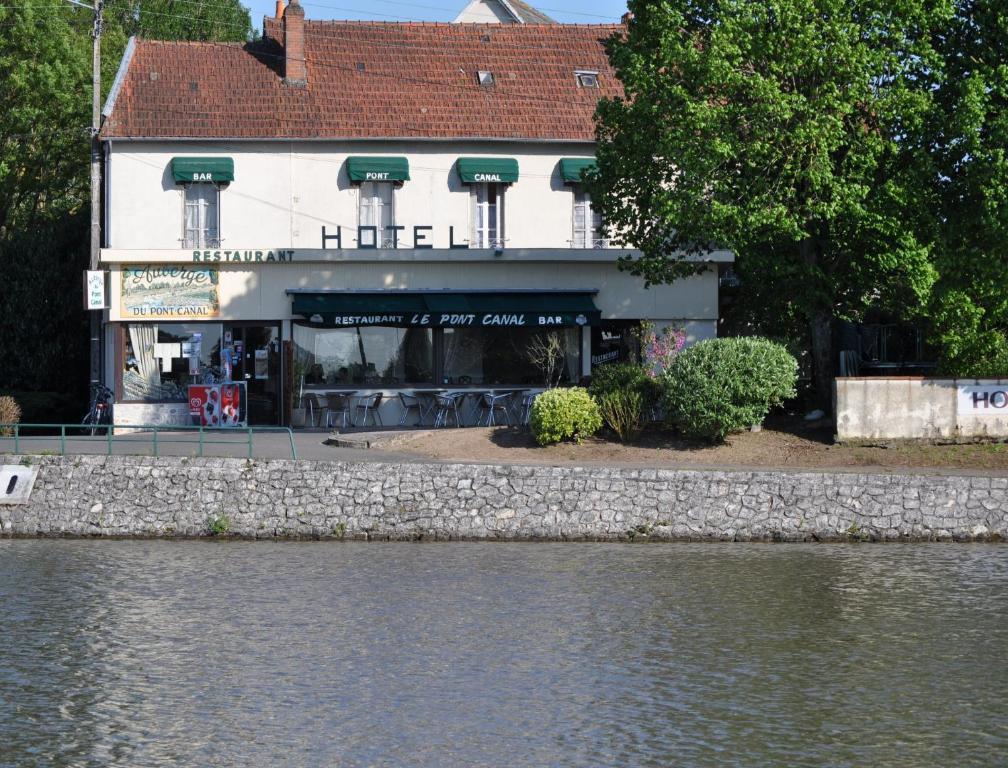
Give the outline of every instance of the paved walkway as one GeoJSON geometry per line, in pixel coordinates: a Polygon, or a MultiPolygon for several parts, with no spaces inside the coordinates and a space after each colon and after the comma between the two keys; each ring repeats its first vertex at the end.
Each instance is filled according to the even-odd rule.
{"type": "MultiPolygon", "coordinates": [[[[421,460],[421,456],[385,450],[379,451],[367,450],[368,442],[355,440],[342,445],[330,445],[325,442],[330,436],[328,432],[318,431],[308,432],[294,431],[294,440],[298,460],[327,461],[402,461],[421,460]]],[[[238,433],[216,432],[205,434],[205,439],[215,441],[204,444],[203,455],[209,457],[244,458],[248,456],[247,435],[238,433]]],[[[285,432],[272,433],[255,433],[253,439],[253,457],[261,459],[292,459],[290,436],[285,432]]],[[[198,434],[190,432],[158,432],[157,454],[165,456],[199,456],[198,434]]],[[[154,455],[152,433],[133,433],[114,437],[111,450],[113,455],[154,455]]],[[[64,450],[67,455],[107,454],[110,448],[106,436],[67,438],[64,450]]],[[[58,454],[62,451],[59,437],[23,437],[19,439],[18,451],[22,454],[58,454]]],[[[0,437],[0,454],[15,454],[14,437],[0,437]]]]}

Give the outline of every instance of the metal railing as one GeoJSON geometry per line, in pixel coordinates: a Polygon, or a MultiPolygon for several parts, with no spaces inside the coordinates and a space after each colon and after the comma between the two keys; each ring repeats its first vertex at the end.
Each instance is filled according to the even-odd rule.
{"type": "Polygon", "coordinates": [[[168,444],[186,444],[196,447],[196,457],[204,457],[205,446],[239,445],[247,448],[247,458],[254,458],[254,438],[255,434],[284,433],[288,436],[292,460],[297,460],[297,451],[292,430],[288,427],[275,427],[259,426],[240,428],[208,428],[201,426],[137,424],[86,425],[78,424],[9,423],[0,425],[0,445],[12,441],[14,454],[19,454],[24,441],[58,441],[60,456],[66,455],[68,441],[84,441],[86,445],[104,444],[106,455],[113,455],[113,446],[148,446],[145,436],[150,438],[149,446],[153,456],[160,456],[160,448],[168,444]],[[179,433],[194,435],[195,439],[180,439],[179,433]],[[241,440],[218,438],[243,436],[241,440]],[[44,432],[49,434],[24,434],[30,432],[44,432]],[[92,436],[92,430],[99,433],[92,436]],[[116,430],[124,431],[116,435],[116,430]]]}

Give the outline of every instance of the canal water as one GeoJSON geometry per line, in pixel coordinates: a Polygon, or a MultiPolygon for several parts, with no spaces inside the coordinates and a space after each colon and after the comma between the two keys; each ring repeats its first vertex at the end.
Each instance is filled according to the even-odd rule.
{"type": "Polygon", "coordinates": [[[254,543],[0,540],[0,766],[708,766],[1004,766],[1008,759],[1008,545],[703,545],[254,543]]]}

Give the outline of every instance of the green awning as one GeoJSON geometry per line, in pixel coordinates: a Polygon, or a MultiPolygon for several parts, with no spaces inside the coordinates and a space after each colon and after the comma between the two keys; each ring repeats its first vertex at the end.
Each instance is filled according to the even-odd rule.
{"type": "Polygon", "coordinates": [[[457,161],[458,174],[463,183],[495,182],[514,183],[519,179],[519,170],[518,161],[513,158],[486,158],[460,157],[457,161]]]}
{"type": "Polygon", "coordinates": [[[234,178],[234,168],[233,159],[228,157],[176,157],[171,160],[173,177],[176,183],[210,182],[219,183],[233,182],[234,178]]]}
{"type": "Polygon", "coordinates": [[[374,156],[352,156],[347,159],[347,170],[349,179],[353,182],[376,181],[405,181],[410,179],[408,160],[406,157],[374,156]]]}
{"type": "Polygon", "coordinates": [[[560,172],[564,183],[580,183],[582,180],[582,171],[594,169],[596,165],[595,159],[577,158],[564,158],[560,160],[560,172]]]}
{"type": "Polygon", "coordinates": [[[314,322],[331,327],[356,326],[433,327],[521,327],[530,328],[575,327],[598,324],[601,312],[594,305],[592,292],[419,292],[312,292],[296,290],[291,292],[293,300],[293,314],[309,319],[316,317],[314,322]]]}

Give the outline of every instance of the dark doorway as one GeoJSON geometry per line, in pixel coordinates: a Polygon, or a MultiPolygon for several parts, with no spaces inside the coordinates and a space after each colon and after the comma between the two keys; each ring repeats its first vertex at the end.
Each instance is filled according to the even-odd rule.
{"type": "Polygon", "coordinates": [[[236,381],[244,381],[247,387],[248,424],[253,425],[278,425],[280,421],[281,389],[281,341],[279,324],[264,325],[258,324],[224,324],[225,344],[233,346],[235,361],[232,377],[236,381]]]}

